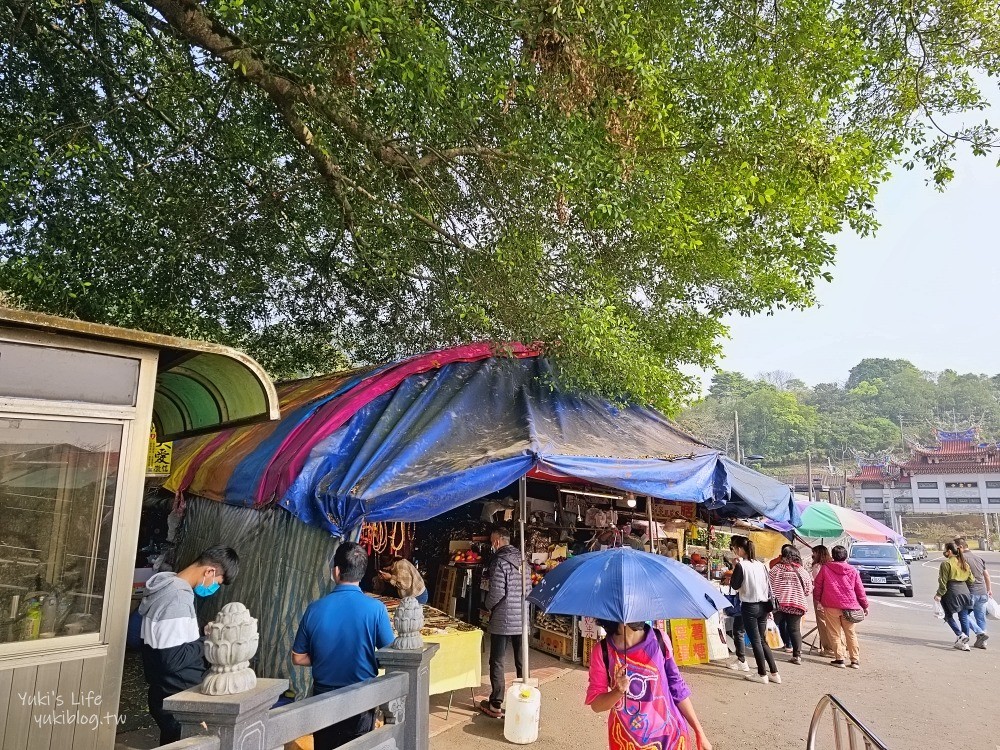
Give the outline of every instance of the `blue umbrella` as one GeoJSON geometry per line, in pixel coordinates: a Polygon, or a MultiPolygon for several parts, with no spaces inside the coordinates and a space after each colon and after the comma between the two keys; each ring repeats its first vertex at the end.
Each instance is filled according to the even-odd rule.
{"type": "Polygon", "coordinates": [[[572,558],[554,568],[528,596],[528,600],[549,614],[580,615],[622,623],[641,622],[659,619],[705,619],[730,606],[730,602],[703,577],[690,568],[670,558],[624,547],[606,551],[587,553],[572,558]]]}

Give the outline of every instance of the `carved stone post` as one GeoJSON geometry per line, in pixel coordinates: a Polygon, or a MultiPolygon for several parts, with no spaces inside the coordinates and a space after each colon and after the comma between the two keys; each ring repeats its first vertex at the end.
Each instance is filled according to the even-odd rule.
{"type": "Polygon", "coordinates": [[[423,606],[413,597],[408,597],[401,600],[394,615],[394,628],[397,636],[392,645],[393,650],[416,650],[422,648],[424,644],[420,632],[424,625],[423,606]]]}
{"type": "Polygon", "coordinates": [[[212,667],[201,685],[167,698],[164,702],[164,709],[173,714],[182,727],[182,739],[204,734],[219,736],[222,749],[237,748],[244,750],[267,750],[271,747],[266,738],[266,713],[288,687],[288,681],[279,679],[257,679],[248,662],[256,652],[258,644],[257,622],[242,603],[233,602],[224,606],[217,617],[208,627],[208,635],[204,644],[205,655],[212,667]]]}
{"type": "Polygon", "coordinates": [[[421,649],[413,651],[398,650],[392,647],[380,650],[376,654],[379,666],[388,674],[401,671],[408,673],[410,677],[409,690],[402,706],[392,704],[386,709],[387,723],[398,723],[400,714],[406,718],[403,722],[403,750],[429,750],[429,705],[430,661],[439,649],[439,643],[425,644],[421,649]]]}
{"type": "Polygon", "coordinates": [[[215,620],[208,625],[208,633],[204,646],[205,658],[212,665],[201,686],[202,692],[209,695],[232,695],[252,690],[256,685],[257,679],[255,673],[249,667],[249,661],[257,651],[259,638],[257,622],[241,602],[233,602],[224,606],[215,620]]]}

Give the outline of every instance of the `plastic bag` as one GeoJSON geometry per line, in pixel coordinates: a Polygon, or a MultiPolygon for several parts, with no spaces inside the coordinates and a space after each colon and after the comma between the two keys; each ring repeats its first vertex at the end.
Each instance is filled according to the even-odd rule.
{"type": "Polygon", "coordinates": [[[1000,604],[992,597],[990,597],[987,603],[986,608],[987,613],[991,618],[1000,620],[1000,604]]]}
{"type": "Polygon", "coordinates": [[[944,619],[945,615],[943,607],[940,601],[934,600],[934,616],[939,619],[944,619]]]}
{"type": "Polygon", "coordinates": [[[783,641],[778,627],[773,619],[768,619],[766,627],[766,642],[771,649],[779,649],[783,647],[783,641]]]}

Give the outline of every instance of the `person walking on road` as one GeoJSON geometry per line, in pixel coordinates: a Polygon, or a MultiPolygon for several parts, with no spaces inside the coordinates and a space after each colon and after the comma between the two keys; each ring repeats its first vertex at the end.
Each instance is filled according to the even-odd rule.
{"type": "Polygon", "coordinates": [[[691,699],[691,691],[679,671],[667,641],[659,631],[643,623],[627,624],[598,621],[608,634],[591,653],[588,688],[585,703],[598,713],[609,711],[608,732],[610,750],[638,750],[642,748],[655,748],[659,750],[713,750],[699,721],[691,699]]]}
{"type": "Polygon", "coordinates": [[[975,648],[985,649],[989,636],[987,632],[987,603],[992,596],[992,582],[984,560],[977,554],[971,552],[964,537],[957,537],[954,541],[970,568],[975,580],[970,586],[975,622],[981,632],[977,634],[975,648]]]}
{"type": "Polygon", "coordinates": [[[490,655],[489,659],[491,690],[489,699],[480,701],[479,708],[486,715],[495,718],[504,718],[502,707],[505,695],[505,655],[508,642],[513,646],[516,674],[519,679],[523,675],[522,653],[522,602],[527,594],[521,555],[518,549],[511,545],[511,532],[501,528],[494,531],[491,536],[493,558],[487,573],[489,588],[484,604],[489,613],[490,655]]]}
{"type": "MultiPolygon", "coordinates": [[[[820,656],[834,658],[836,654],[833,644],[834,638],[822,614],[823,610],[822,605],[816,600],[815,608],[817,627],[820,643],[820,656]]],[[[812,555],[811,576],[814,583],[825,564],[829,563],[832,559],[828,548],[823,544],[812,547],[812,555]]]]}
{"type": "Polygon", "coordinates": [[[984,634],[974,620],[971,587],[975,582],[974,574],[960,547],[953,542],[948,542],[944,549],[945,560],[941,564],[939,569],[938,588],[935,600],[940,602],[944,610],[945,620],[956,636],[955,650],[970,651],[970,633],[976,633],[978,643],[980,634],[984,634]]]}
{"type": "Polygon", "coordinates": [[[766,684],[772,682],[780,684],[781,680],[772,652],[766,641],[766,626],[768,617],[771,611],[771,590],[767,564],[757,560],[753,543],[750,539],[740,536],[732,536],[730,549],[737,557],[736,563],[730,585],[739,595],[744,626],[750,640],[757,667],[757,675],[747,674],[745,679],[766,684]]]}
{"type": "Polygon", "coordinates": [[[868,615],[869,604],[858,571],[847,563],[848,553],[844,546],[839,545],[832,549],[832,560],[823,566],[814,583],[814,600],[822,609],[822,613],[830,633],[834,650],[833,666],[860,669],[860,648],[855,626],[868,615]],[[845,663],[841,642],[841,634],[843,634],[850,663],[845,663]]]}
{"type": "Polygon", "coordinates": [[[793,545],[786,545],[782,550],[781,561],[771,569],[769,574],[772,593],[777,602],[777,611],[773,614],[780,631],[783,626],[792,648],[791,664],[801,665],[802,636],[801,631],[801,620],[807,610],[807,599],[812,591],[812,581],[810,576],[803,572],[800,553],[793,545]]]}

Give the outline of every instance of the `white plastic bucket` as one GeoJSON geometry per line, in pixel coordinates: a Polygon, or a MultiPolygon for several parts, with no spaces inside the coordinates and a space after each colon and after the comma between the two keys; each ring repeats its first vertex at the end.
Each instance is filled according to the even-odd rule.
{"type": "Polygon", "coordinates": [[[538,738],[540,716],[541,694],[537,688],[522,682],[515,682],[508,690],[506,694],[504,729],[504,738],[513,744],[529,744],[535,742],[538,738]]]}

